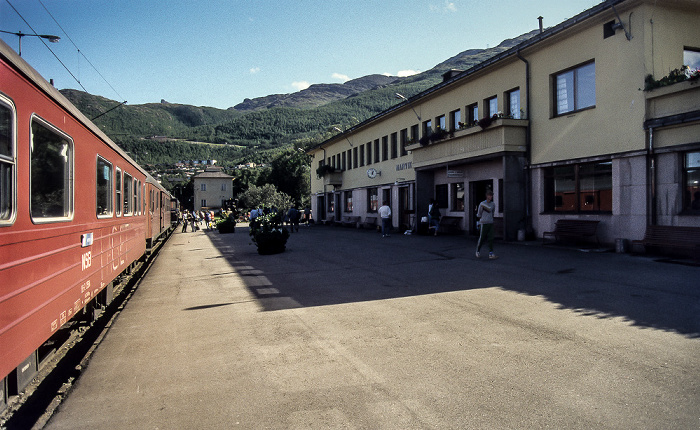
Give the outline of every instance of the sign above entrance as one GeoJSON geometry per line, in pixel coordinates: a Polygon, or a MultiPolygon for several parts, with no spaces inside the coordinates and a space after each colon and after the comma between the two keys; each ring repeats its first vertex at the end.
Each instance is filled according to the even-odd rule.
{"type": "Polygon", "coordinates": [[[447,177],[450,178],[462,178],[464,177],[464,173],[463,171],[453,170],[447,170],[447,177]]]}

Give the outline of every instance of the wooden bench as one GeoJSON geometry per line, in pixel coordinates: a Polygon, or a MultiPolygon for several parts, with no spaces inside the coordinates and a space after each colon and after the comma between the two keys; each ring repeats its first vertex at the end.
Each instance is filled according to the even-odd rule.
{"type": "Polygon", "coordinates": [[[377,222],[377,217],[375,216],[366,216],[365,220],[363,224],[363,228],[372,229],[376,229],[378,225],[377,222]]]}
{"type": "Polygon", "coordinates": [[[334,216],[330,216],[329,218],[322,220],[320,220],[320,224],[321,223],[324,225],[333,225],[335,218],[334,220],[334,216]]]}
{"type": "Polygon", "coordinates": [[[597,235],[597,228],[600,221],[596,220],[561,219],[560,219],[556,221],[554,231],[544,232],[543,235],[543,245],[547,243],[547,238],[553,238],[552,243],[568,239],[576,241],[576,240],[592,238],[595,239],[597,245],[600,246],[600,245],[597,235]]]}
{"type": "Polygon", "coordinates": [[[360,216],[346,216],[344,217],[343,217],[341,222],[342,226],[360,228],[361,218],[360,216]]]}
{"type": "Polygon", "coordinates": [[[696,261],[700,261],[700,227],[688,227],[670,226],[650,225],[646,227],[645,237],[641,240],[636,240],[632,241],[632,245],[643,245],[646,252],[650,248],[657,248],[675,251],[681,250],[685,254],[689,254],[696,261]]]}
{"type": "Polygon", "coordinates": [[[460,227],[460,223],[463,218],[461,217],[447,216],[443,216],[440,220],[438,228],[438,233],[451,233],[458,234],[463,232],[460,227]]]}

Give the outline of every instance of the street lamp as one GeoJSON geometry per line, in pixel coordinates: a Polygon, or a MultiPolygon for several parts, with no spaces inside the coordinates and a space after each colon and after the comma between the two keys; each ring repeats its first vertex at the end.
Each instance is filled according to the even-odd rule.
{"type": "Polygon", "coordinates": [[[21,55],[22,41],[22,37],[26,36],[30,36],[39,37],[47,40],[52,43],[56,43],[59,42],[60,38],[59,36],[51,35],[27,34],[20,32],[22,31],[16,32],[12,32],[0,30],[0,32],[13,35],[18,36],[19,40],[19,49],[18,53],[20,57],[21,55]]]}
{"type": "MultiPolygon", "coordinates": [[[[408,99],[403,95],[399,93],[395,93],[395,97],[396,99],[400,99],[404,101],[408,101],[408,99]]],[[[421,121],[421,117],[420,117],[412,106],[411,107],[419,122],[421,121]]]]}
{"type": "MultiPolygon", "coordinates": [[[[344,133],[339,127],[335,126],[334,125],[333,130],[340,132],[341,134],[344,133]]],[[[346,135],[346,140],[347,140],[351,147],[353,147],[353,145],[352,143],[346,135]]]]}

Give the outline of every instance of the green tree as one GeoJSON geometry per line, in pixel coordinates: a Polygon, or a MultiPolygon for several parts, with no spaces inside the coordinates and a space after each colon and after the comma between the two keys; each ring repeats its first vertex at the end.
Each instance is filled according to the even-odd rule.
{"type": "Polygon", "coordinates": [[[279,191],[271,184],[266,184],[262,186],[251,185],[246,191],[239,195],[239,207],[244,208],[254,208],[258,207],[275,208],[283,212],[293,204],[292,198],[288,195],[279,191]]]}
{"type": "Polygon", "coordinates": [[[310,157],[306,154],[304,150],[293,145],[277,155],[269,164],[269,168],[258,178],[258,186],[267,183],[274,185],[280,191],[290,196],[294,201],[302,206],[306,204],[310,193],[310,157]]]}

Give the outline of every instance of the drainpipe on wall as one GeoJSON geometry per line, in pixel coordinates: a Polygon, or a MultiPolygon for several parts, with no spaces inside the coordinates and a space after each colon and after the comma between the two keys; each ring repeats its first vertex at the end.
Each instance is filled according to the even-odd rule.
{"type": "Polygon", "coordinates": [[[526,130],[526,145],[524,173],[525,178],[525,223],[524,227],[527,235],[529,235],[533,232],[531,213],[531,186],[532,182],[530,165],[531,161],[531,123],[530,88],[530,64],[521,54],[519,49],[516,54],[519,59],[525,63],[526,71],[526,89],[525,93],[526,97],[526,115],[528,120],[528,124],[526,130]]]}
{"type": "Polygon", "coordinates": [[[648,200],[647,209],[648,210],[647,221],[649,225],[657,225],[656,202],[656,172],[654,151],[653,142],[653,127],[649,127],[649,133],[647,153],[647,167],[649,186],[648,185],[647,196],[648,200]]]}

